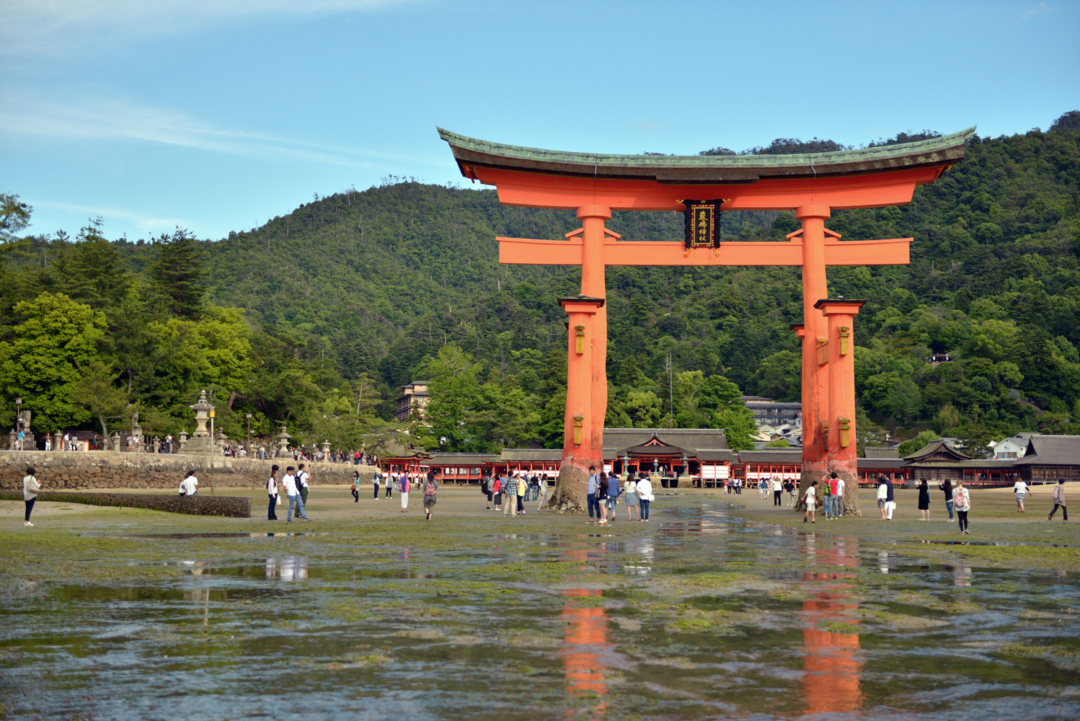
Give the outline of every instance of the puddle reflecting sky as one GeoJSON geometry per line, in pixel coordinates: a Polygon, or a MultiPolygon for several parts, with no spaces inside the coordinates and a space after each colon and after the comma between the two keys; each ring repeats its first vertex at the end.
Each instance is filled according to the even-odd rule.
{"type": "Polygon", "coordinates": [[[211,560],[163,556],[146,562],[172,575],[84,584],[45,584],[34,593],[9,595],[0,612],[0,703],[12,717],[187,718],[269,718],[473,719],[771,718],[1080,719],[1080,583],[1070,574],[1031,573],[920,561],[900,544],[886,548],[841,537],[748,522],[728,515],[721,502],[705,502],[694,508],[665,509],[650,527],[632,532],[495,534],[467,537],[457,544],[384,546],[336,536],[237,542],[235,558],[211,560]]]}

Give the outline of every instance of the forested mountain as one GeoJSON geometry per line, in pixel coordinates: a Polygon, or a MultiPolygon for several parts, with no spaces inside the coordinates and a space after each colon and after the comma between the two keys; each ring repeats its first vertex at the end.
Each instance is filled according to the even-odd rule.
{"type": "MultiPolygon", "coordinates": [[[[125,400],[159,412],[161,428],[177,427],[196,387],[211,387],[232,406],[224,413],[230,433],[238,433],[244,413],[253,411],[259,430],[286,418],[300,434],[328,435],[349,412],[354,433],[371,428],[376,415],[388,420],[395,387],[426,374],[447,389],[434,432],[454,448],[491,448],[541,437],[549,444],[560,443],[566,333],[557,297],[579,292],[578,268],[499,266],[496,235],[557,239],[580,224],[571,212],[501,207],[493,190],[435,186],[389,177],[381,186],[319,198],[260,227],[214,242],[194,242],[182,232],[148,242],[105,242],[103,229],[91,223],[74,242],[65,237],[6,238],[0,293],[0,395],[8,407],[15,394],[47,396],[46,390],[27,386],[32,372],[19,356],[43,342],[27,324],[48,325],[50,314],[91,311],[83,325],[93,358],[125,400]],[[166,290],[178,277],[205,289],[186,309],[166,290]]],[[[831,294],[868,299],[855,324],[857,383],[864,432],[884,426],[909,437],[922,429],[959,436],[975,451],[989,438],[1026,429],[1059,432],[1077,429],[1080,416],[1080,112],[1060,117],[1050,131],[972,141],[966,158],[904,207],[837,212],[827,225],[852,240],[913,236],[912,264],[905,267],[829,268],[831,294]],[[948,353],[953,362],[929,365],[932,353],[948,353]]],[[[798,268],[612,268],[608,269],[610,425],[723,425],[736,443],[745,442],[748,420],[737,399],[740,391],[793,401],[799,398],[799,348],[788,326],[801,321],[801,288],[798,268]]],[[[626,240],[681,240],[683,219],[678,213],[615,212],[609,226],[626,240]]],[[[798,225],[791,213],[732,213],[723,215],[724,239],[779,241],[798,225]]],[[[94,423],[90,410],[70,395],[80,373],[56,371],[52,422],[60,426],[94,423]]],[[[802,152],[806,144],[780,139],[756,152],[802,152]]],[[[813,148],[840,145],[814,139],[813,148]]]]}

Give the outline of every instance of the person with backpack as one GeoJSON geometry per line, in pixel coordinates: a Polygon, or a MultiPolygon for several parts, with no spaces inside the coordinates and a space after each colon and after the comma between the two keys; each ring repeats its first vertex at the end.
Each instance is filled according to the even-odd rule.
{"type": "Polygon", "coordinates": [[[826,521],[831,520],[832,507],[830,486],[828,482],[828,477],[826,477],[823,482],[823,486],[821,493],[822,504],[824,508],[826,521]]]}
{"type": "Polygon", "coordinates": [[[968,524],[968,514],[971,508],[971,504],[969,491],[964,485],[964,481],[959,478],[954,493],[954,508],[957,514],[959,526],[962,534],[969,535],[968,524]]]}
{"type": "Polygon", "coordinates": [[[278,484],[277,475],[279,471],[279,465],[272,465],[271,473],[266,485],[269,499],[268,516],[268,521],[274,521],[278,520],[276,513],[276,508],[278,501],[278,484]]]}
{"type": "Polygon", "coordinates": [[[1065,498],[1065,479],[1059,479],[1051,497],[1054,502],[1054,506],[1047,518],[1050,522],[1060,506],[1063,513],[1063,521],[1067,522],[1068,520],[1065,498]]]}
{"type": "Polygon", "coordinates": [[[305,463],[299,463],[296,475],[296,484],[304,505],[305,510],[308,503],[309,483],[308,485],[309,474],[305,469],[305,463]]]}
{"type": "Polygon", "coordinates": [[[399,493],[401,501],[401,513],[407,513],[411,483],[408,475],[404,475],[400,478],[399,489],[399,493]]]}
{"type": "Polygon", "coordinates": [[[287,522],[292,522],[293,509],[295,505],[297,513],[297,517],[306,521],[309,520],[306,515],[305,509],[301,495],[297,486],[293,466],[288,466],[282,481],[288,497],[289,503],[287,514],[287,522]]]}
{"type": "Polygon", "coordinates": [[[424,497],[423,504],[426,515],[426,520],[430,521],[432,517],[433,509],[436,503],[437,484],[435,479],[435,475],[434,471],[429,471],[424,486],[424,497]]]}

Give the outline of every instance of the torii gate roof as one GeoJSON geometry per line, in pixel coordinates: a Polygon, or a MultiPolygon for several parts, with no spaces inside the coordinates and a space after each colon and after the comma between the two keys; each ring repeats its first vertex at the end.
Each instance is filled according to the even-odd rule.
{"type": "Polygon", "coordinates": [[[745,184],[770,179],[822,178],[934,167],[943,168],[959,162],[964,156],[964,143],[975,133],[975,126],[960,132],[916,142],[852,150],[809,154],[680,156],[599,154],[556,151],[501,144],[467,137],[439,128],[440,137],[449,143],[463,176],[481,181],[476,168],[492,168],[567,176],[653,181],[662,184],[745,184]]]}
{"type": "Polygon", "coordinates": [[[684,199],[723,199],[723,210],[793,210],[808,204],[819,204],[834,209],[881,207],[910,203],[916,185],[933,183],[947,168],[963,159],[965,142],[975,132],[974,127],[951,135],[910,143],[828,153],[781,155],[690,156],[611,155],[552,151],[493,143],[439,130],[441,137],[449,143],[463,176],[496,187],[502,204],[516,206],[575,209],[589,203],[611,209],[657,211],[684,210],[684,199]]]}

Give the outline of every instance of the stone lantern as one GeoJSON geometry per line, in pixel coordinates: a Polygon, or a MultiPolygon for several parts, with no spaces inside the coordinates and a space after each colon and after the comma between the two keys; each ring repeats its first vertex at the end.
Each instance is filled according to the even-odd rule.
{"type": "Polygon", "coordinates": [[[329,455],[330,449],[330,442],[325,439],[322,445],[322,450],[325,457],[329,455]]]}
{"type": "Polygon", "coordinates": [[[284,458],[289,456],[288,448],[288,441],[290,437],[287,431],[287,427],[283,425],[278,438],[278,448],[276,453],[278,458],[284,458]]]}
{"type": "Polygon", "coordinates": [[[213,450],[213,440],[207,427],[207,423],[210,419],[210,413],[214,411],[214,406],[208,402],[206,391],[202,390],[198,402],[190,407],[196,414],[197,427],[188,442],[186,450],[190,453],[207,453],[213,450]]]}
{"type": "Polygon", "coordinates": [[[179,453],[184,453],[189,439],[187,432],[182,430],[179,434],[178,440],[179,442],[179,453]]]}

